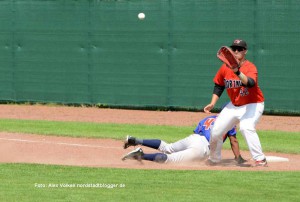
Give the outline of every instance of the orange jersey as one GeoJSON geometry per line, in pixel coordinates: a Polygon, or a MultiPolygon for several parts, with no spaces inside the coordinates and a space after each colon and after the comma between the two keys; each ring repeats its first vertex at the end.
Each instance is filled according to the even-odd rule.
{"type": "Polygon", "coordinates": [[[225,86],[228,95],[231,101],[235,106],[239,106],[251,103],[257,103],[262,102],[264,101],[264,97],[262,92],[258,85],[258,74],[256,66],[248,60],[244,62],[244,63],[240,68],[240,72],[241,72],[248,77],[251,77],[255,82],[255,86],[249,88],[243,85],[241,81],[238,76],[234,74],[235,73],[224,64],[221,66],[216,75],[214,78],[214,83],[215,83],[221,86],[225,86]]]}

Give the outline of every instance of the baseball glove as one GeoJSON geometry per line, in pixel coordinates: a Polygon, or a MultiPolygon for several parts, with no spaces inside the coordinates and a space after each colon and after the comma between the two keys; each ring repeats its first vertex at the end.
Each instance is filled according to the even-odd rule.
{"type": "Polygon", "coordinates": [[[222,46],[218,51],[217,53],[217,57],[223,62],[230,68],[232,69],[239,68],[239,63],[237,59],[235,58],[234,54],[230,48],[226,46],[222,46]]]}

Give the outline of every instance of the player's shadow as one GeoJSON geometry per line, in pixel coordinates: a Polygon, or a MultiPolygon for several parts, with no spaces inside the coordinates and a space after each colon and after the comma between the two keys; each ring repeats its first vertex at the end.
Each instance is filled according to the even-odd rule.
{"type": "Polygon", "coordinates": [[[229,167],[235,166],[242,167],[251,167],[251,164],[247,164],[247,162],[243,163],[244,164],[239,164],[233,159],[222,159],[220,163],[219,164],[220,166],[229,167]]]}

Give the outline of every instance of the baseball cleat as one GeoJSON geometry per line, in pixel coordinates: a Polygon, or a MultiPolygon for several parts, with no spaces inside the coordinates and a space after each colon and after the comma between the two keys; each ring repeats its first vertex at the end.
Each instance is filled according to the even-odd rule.
{"type": "Polygon", "coordinates": [[[123,148],[126,149],[131,146],[136,146],[137,145],[136,142],[136,138],[131,136],[127,135],[125,140],[124,143],[123,148]]]}
{"type": "Polygon", "coordinates": [[[254,162],[256,163],[252,166],[255,167],[260,167],[258,166],[264,167],[268,167],[267,160],[265,159],[261,160],[258,160],[254,162]]]}
{"type": "Polygon", "coordinates": [[[144,156],[143,150],[139,147],[134,150],[125,155],[122,159],[123,161],[129,159],[141,161],[142,159],[143,154],[144,156]]]}

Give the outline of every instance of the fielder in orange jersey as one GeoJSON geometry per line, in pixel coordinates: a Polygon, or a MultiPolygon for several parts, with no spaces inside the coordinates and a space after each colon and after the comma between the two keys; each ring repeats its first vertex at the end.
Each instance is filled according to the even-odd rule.
{"type": "Polygon", "coordinates": [[[255,160],[255,166],[267,166],[267,162],[262,150],[261,144],[258,136],[256,132],[256,125],[262,115],[264,108],[264,97],[262,92],[258,85],[258,74],[256,66],[246,59],[247,50],[247,45],[245,41],[240,39],[235,39],[230,47],[234,53],[240,64],[238,68],[231,69],[224,64],[220,67],[213,80],[215,84],[211,102],[204,108],[204,112],[208,113],[212,110],[225,89],[231,101],[231,102],[226,105],[219,115],[211,131],[210,148],[210,154],[207,163],[210,165],[214,165],[221,161],[221,151],[223,143],[222,136],[227,131],[231,129],[235,125],[240,124],[240,130],[243,136],[246,141],[253,159],[255,160]]]}

